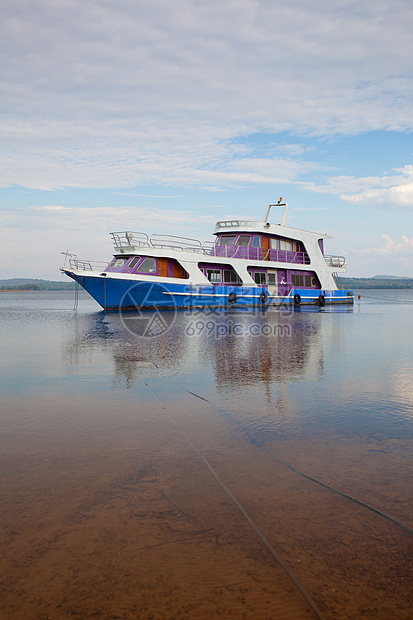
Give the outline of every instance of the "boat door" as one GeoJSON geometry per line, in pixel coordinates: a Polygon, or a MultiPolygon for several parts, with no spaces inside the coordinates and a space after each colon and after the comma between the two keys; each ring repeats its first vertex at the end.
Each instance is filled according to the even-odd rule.
{"type": "Polygon", "coordinates": [[[287,296],[289,291],[289,287],[287,281],[287,271],[284,269],[279,269],[278,272],[278,295],[283,296],[287,296]]]}
{"type": "Polygon", "coordinates": [[[161,277],[168,277],[168,259],[162,257],[158,258],[158,275],[161,277]]]}
{"type": "Polygon", "coordinates": [[[278,294],[277,270],[273,269],[268,269],[267,271],[268,283],[268,293],[270,296],[277,296],[278,294]]]}
{"type": "Polygon", "coordinates": [[[262,246],[263,256],[263,260],[270,260],[270,240],[268,236],[263,235],[262,238],[262,246]]]}

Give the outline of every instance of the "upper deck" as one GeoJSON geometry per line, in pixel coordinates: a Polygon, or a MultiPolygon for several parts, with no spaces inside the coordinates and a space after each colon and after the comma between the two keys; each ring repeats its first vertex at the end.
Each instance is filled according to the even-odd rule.
{"type": "Polygon", "coordinates": [[[195,239],[170,235],[153,234],[149,236],[145,233],[128,231],[111,233],[116,253],[121,254],[142,253],[143,248],[149,248],[201,254],[205,256],[221,258],[242,259],[308,265],[323,259],[329,267],[345,268],[346,264],[345,258],[341,256],[324,256],[324,239],[332,238],[327,234],[307,231],[286,226],[288,205],[280,199],[276,205],[269,205],[262,221],[256,221],[236,218],[217,222],[214,232],[216,239],[215,243],[207,241],[203,242],[195,239]],[[280,224],[273,224],[268,222],[270,211],[273,206],[284,208],[280,224]]]}
{"type": "Polygon", "coordinates": [[[285,237],[291,237],[294,239],[300,239],[304,236],[308,236],[317,237],[317,239],[328,239],[332,238],[328,234],[308,231],[287,226],[288,204],[283,202],[281,197],[278,203],[269,205],[265,213],[263,220],[259,221],[234,218],[217,222],[215,227],[214,234],[218,236],[227,232],[252,232],[261,233],[269,236],[274,235],[285,237]],[[281,222],[277,224],[268,222],[272,206],[273,207],[283,208],[281,222]]]}

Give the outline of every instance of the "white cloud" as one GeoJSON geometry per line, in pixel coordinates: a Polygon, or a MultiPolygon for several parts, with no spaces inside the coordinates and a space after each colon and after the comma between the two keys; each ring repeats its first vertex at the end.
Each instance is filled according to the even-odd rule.
{"type": "Polygon", "coordinates": [[[403,130],[413,127],[411,33],[413,29],[413,10],[410,0],[366,0],[362,4],[349,0],[309,2],[305,0],[238,0],[199,2],[195,0],[95,0],[86,3],[78,0],[5,0],[0,6],[0,36],[2,43],[0,93],[4,111],[0,134],[4,149],[0,161],[0,185],[17,184],[34,188],[79,187],[131,187],[141,183],[196,185],[205,187],[293,180],[311,168],[299,150],[291,148],[282,159],[274,149],[267,151],[264,157],[242,146],[253,132],[276,133],[290,130],[298,135],[354,134],[376,129],[403,130]]]}
{"type": "Polygon", "coordinates": [[[67,207],[56,205],[46,205],[44,206],[36,206],[28,207],[33,210],[44,211],[67,211],[70,209],[67,207]]]}
{"type": "Polygon", "coordinates": [[[383,233],[382,238],[384,239],[384,243],[382,246],[375,248],[366,248],[358,251],[361,253],[366,254],[393,255],[400,255],[413,254],[413,237],[409,238],[403,234],[401,237],[401,241],[397,242],[392,239],[389,235],[383,233]]]}
{"type": "MultiPolygon", "coordinates": [[[[168,232],[180,234],[176,231],[201,228],[203,224],[208,224],[210,230],[218,218],[214,212],[217,207],[211,207],[211,213],[208,213],[208,207],[203,207],[201,216],[197,211],[171,210],[130,206],[116,207],[67,207],[55,205],[38,206],[34,205],[24,210],[4,209],[0,212],[4,228],[11,227],[19,234],[24,231],[47,231],[48,236],[57,235],[62,239],[62,232],[71,243],[76,242],[78,233],[84,238],[89,238],[91,229],[93,229],[93,242],[99,241],[99,236],[107,235],[110,231],[131,230],[146,232],[168,232]]],[[[224,208],[220,205],[218,209],[224,208]]]]}
{"type": "MultiPolygon", "coordinates": [[[[111,207],[76,207],[68,208],[57,205],[46,205],[42,207],[34,205],[27,209],[0,209],[0,223],[3,240],[0,246],[0,263],[3,274],[9,273],[9,277],[35,277],[59,279],[59,267],[63,262],[61,252],[65,250],[77,254],[80,258],[106,261],[112,256],[112,241],[108,232],[128,231],[177,235],[212,240],[212,233],[215,222],[223,218],[215,213],[216,207],[202,206],[202,215],[198,211],[172,210],[131,206],[111,207]],[[16,239],[20,246],[30,248],[30,261],[28,265],[26,253],[15,254],[16,239]]],[[[224,206],[218,206],[220,211],[224,206]]]]}
{"type": "Polygon", "coordinates": [[[339,176],[330,178],[326,184],[322,186],[318,186],[312,183],[303,184],[308,190],[320,193],[339,195],[341,199],[352,204],[367,206],[374,206],[385,209],[392,209],[396,207],[400,209],[413,209],[413,165],[407,165],[400,169],[396,169],[394,175],[378,177],[365,177],[359,178],[347,176],[339,176]]]}

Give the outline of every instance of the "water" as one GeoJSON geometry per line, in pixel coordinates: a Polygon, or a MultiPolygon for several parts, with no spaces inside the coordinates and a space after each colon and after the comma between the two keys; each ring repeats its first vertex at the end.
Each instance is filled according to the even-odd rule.
{"type": "Polygon", "coordinates": [[[9,618],[214,618],[312,618],[316,614],[279,563],[280,558],[325,618],[410,618],[413,511],[411,498],[413,413],[413,291],[357,291],[355,307],[247,312],[106,314],[85,294],[80,294],[78,312],[73,311],[73,292],[0,292],[0,415],[2,587],[1,616],[9,618]],[[369,504],[392,520],[353,501],[343,494],[369,504]]]}

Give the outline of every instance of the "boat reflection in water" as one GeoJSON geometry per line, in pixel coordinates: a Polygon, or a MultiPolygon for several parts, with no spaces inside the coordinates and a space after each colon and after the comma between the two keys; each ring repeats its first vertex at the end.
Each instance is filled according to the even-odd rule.
{"type": "MultiPolygon", "coordinates": [[[[312,384],[323,379],[326,353],[340,354],[345,346],[340,316],[353,312],[352,306],[331,306],[327,309],[310,308],[297,310],[289,308],[261,311],[189,311],[110,314],[98,313],[78,317],[81,326],[74,337],[67,341],[64,348],[65,363],[72,367],[83,363],[93,351],[101,353],[112,368],[106,367],[101,378],[103,387],[105,375],[115,389],[136,388],[136,382],[146,377],[153,379],[157,389],[167,398],[191,391],[217,402],[223,399],[237,409],[237,416],[247,419],[249,427],[270,435],[278,429],[281,422],[299,416],[308,422],[314,418],[314,409],[307,400],[306,408],[297,407],[297,396],[293,395],[299,385],[308,381],[312,384]],[[159,316],[164,320],[156,335],[147,328],[156,323],[159,316]]],[[[120,391],[119,398],[126,397],[120,391]]],[[[318,420],[320,412],[315,410],[318,420]]]]}
{"type": "Polygon", "coordinates": [[[131,388],[137,378],[148,372],[162,377],[167,372],[175,373],[183,372],[197,382],[201,373],[204,388],[211,391],[211,378],[218,392],[230,389],[242,390],[259,385],[268,388],[273,384],[319,377],[323,374],[325,347],[340,347],[340,329],[331,322],[320,321],[317,315],[329,313],[347,313],[353,311],[351,306],[337,306],[323,309],[278,310],[258,311],[192,311],[162,312],[164,327],[161,332],[153,335],[147,333],[147,325],[156,318],[157,313],[129,313],[125,315],[97,313],[78,317],[78,328],[75,336],[68,339],[64,346],[64,360],[70,367],[80,364],[94,351],[102,351],[113,360],[113,379],[118,385],[121,378],[125,378],[127,388],[131,388]],[[210,382],[205,383],[206,376],[210,382]]]}

